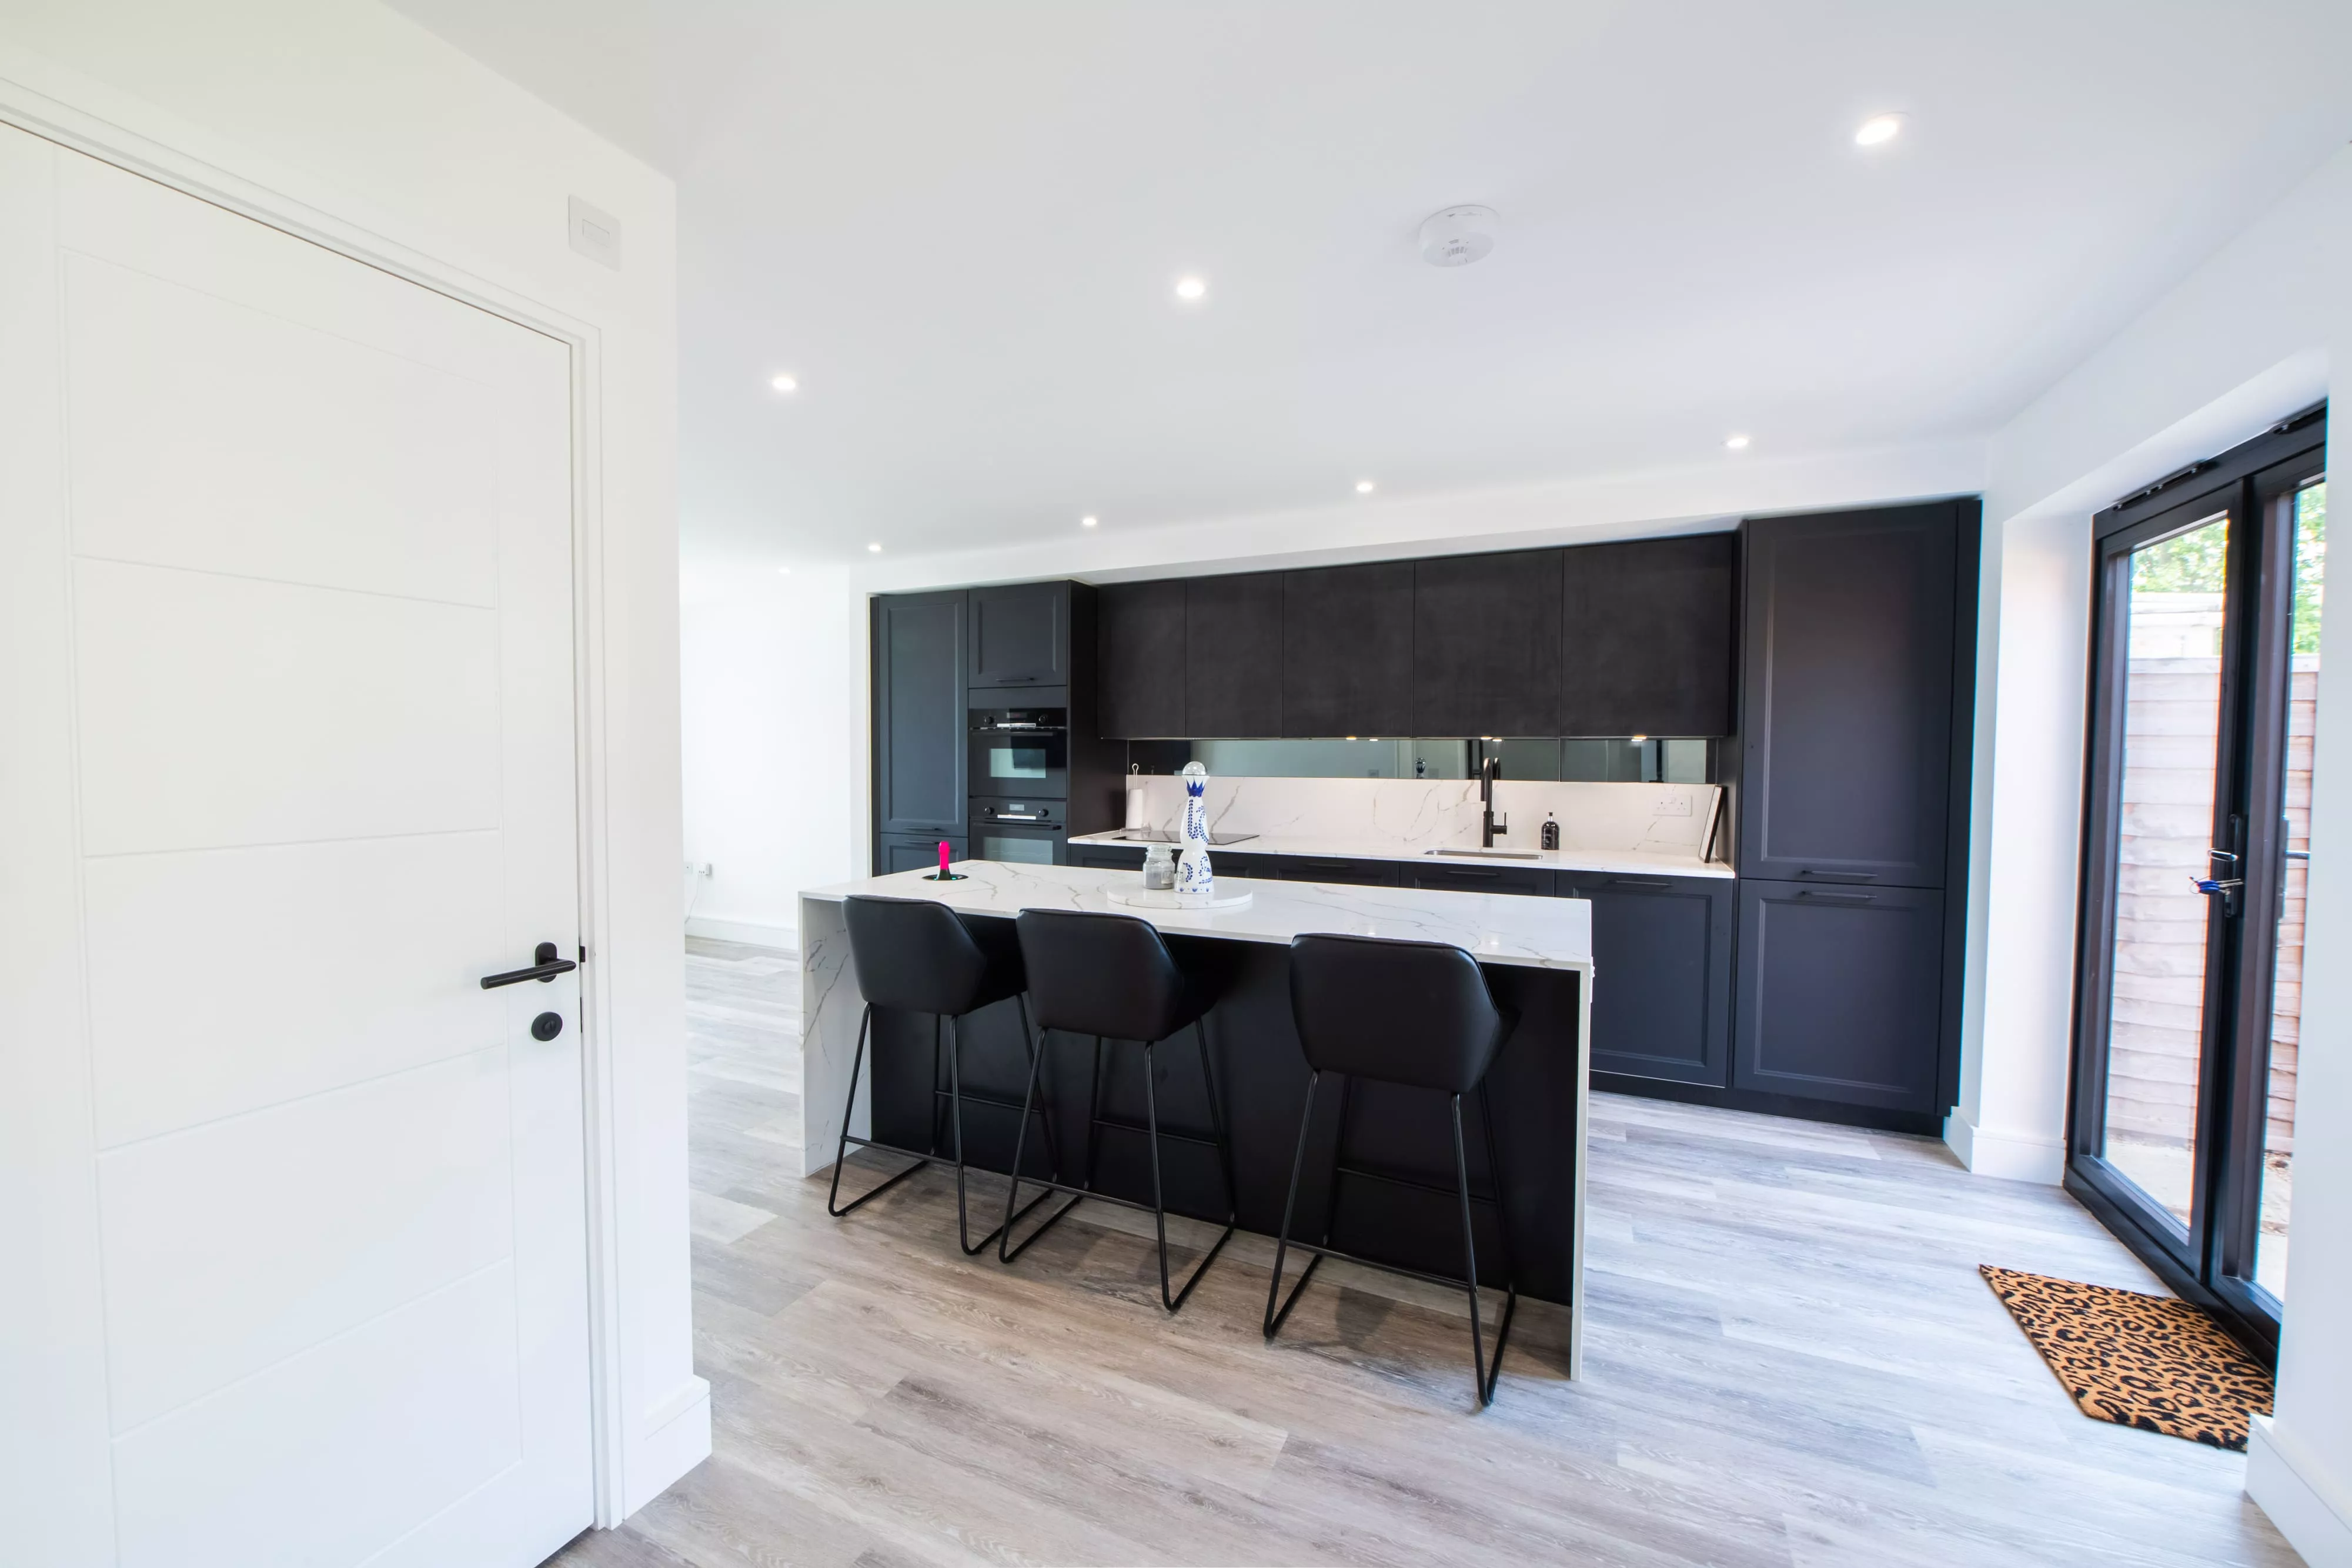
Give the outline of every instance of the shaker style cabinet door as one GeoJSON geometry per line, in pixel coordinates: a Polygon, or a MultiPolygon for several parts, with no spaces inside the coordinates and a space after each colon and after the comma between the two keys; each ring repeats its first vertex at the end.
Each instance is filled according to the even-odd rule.
{"type": "Polygon", "coordinates": [[[1283,735],[1281,678],[1284,629],[1284,591],[1282,573],[1255,573],[1191,579],[1186,584],[1186,624],[1185,702],[1189,729],[1169,732],[1210,738],[1270,737],[1283,735]]]}
{"type": "Polygon", "coordinates": [[[1063,580],[970,590],[970,685],[973,687],[1066,686],[1069,682],[1070,586],[1063,580]]]}
{"type": "Polygon", "coordinates": [[[875,723],[875,831],[877,835],[930,834],[934,839],[964,833],[966,823],[966,720],[964,707],[965,593],[957,591],[877,597],[873,602],[875,723]]]}
{"type": "Polygon", "coordinates": [[[1736,593],[1738,534],[1729,532],[1578,547],[1562,550],[1564,654],[1560,734],[1571,737],[1717,737],[1731,734],[1734,726],[1736,593]]]}
{"type": "Polygon", "coordinates": [[[1592,1071],[1724,1087],[1728,1078],[1732,1006],[1732,956],[1738,883],[1731,879],[1656,878],[1562,873],[1560,894],[1589,900],[1596,975],[1591,1027],[1592,1071]]]}
{"type": "Polygon", "coordinates": [[[1412,688],[1414,563],[1405,560],[1299,570],[1284,574],[1282,666],[1280,679],[1282,734],[1291,737],[1405,737],[1416,734],[1412,708],[1412,688]]]}
{"type": "Polygon", "coordinates": [[[1940,887],[1946,868],[1959,502],[1751,521],[1745,527],[1745,636],[1739,862],[1741,876],[1917,887],[1940,887]]]}
{"type": "Polygon", "coordinates": [[[1434,737],[1550,737],[1560,734],[1562,634],[1560,550],[1540,550],[1425,559],[1416,562],[1412,637],[1413,734],[1434,737]]]}
{"type": "Polygon", "coordinates": [[[1836,886],[1740,881],[1739,972],[1732,1087],[1887,1110],[1934,1113],[1942,1013],[1943,894],[1935,889],[1836,886]]]}
{"type": "Polygon", "coordinates": [[[1098,731],[1103,737],[1118,739],[1186,737],[1195,732],[1188,727],[1185,698],[1188,658],[1185,620],[1187,585],[1182,579],[1105,586],[1097,591],[1097,673],[1098,731]]]}

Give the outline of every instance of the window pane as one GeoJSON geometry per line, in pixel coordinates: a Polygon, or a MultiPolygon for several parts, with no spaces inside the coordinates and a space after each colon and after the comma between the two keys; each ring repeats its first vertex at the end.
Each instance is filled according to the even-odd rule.
{"type": "Polygon", "coordinates": [[[2268,1099],[2255,1268],[2256,1281],[2276,1298],[2284,1298],[2294,1132],[2305,904],[2311,826],[2312,769],[2326,543],[2326,486],[2320,483],[2304,490],[2296,497],[2287,749],[2283,802],[2286,859],[2278,920],[2275,974],[2268,1062],[2268,1099]]]}
{"type": "Polygon", "coordinates": [[[2203,1051],[2209,919],[2214,901],[2195,890],[2194,878],[2230,873],[2208,871],[2214,816],[2228,527],[2225,514],[2133,553],[2127,606],[2128,653],[2124,694],[2126,722],[2103,1156],[2184,1227],[2192,1199],[2199,1075],[2203,1051]]]}

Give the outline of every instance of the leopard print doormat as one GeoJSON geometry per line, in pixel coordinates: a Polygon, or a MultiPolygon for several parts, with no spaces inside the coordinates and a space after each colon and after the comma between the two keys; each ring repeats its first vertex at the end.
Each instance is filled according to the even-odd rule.
{"type": "Polygon", "coordinates": [[[2273,1376],[2200,1310],[2186,1301],[1982,1265],[1980,1273],[2085,1416],[2232,1450],[2246,1449],[2250,1413],[2272,1412],[2273,1376]]]}

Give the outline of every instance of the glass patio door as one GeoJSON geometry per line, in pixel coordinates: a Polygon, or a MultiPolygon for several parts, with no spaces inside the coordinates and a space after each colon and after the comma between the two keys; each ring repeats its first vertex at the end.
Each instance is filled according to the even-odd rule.
{"type": "Polygon", "coordinates": [[[2100,514],[2096,554],[2090,757],[2068,1186],[2177,1291],[2219,1312],[2253,1343],[2274,1345],[2292,1180],[2293,1094],[2300,993],[2302,883],[2309,845],[2310,768],[2325,542],[2324,423],[2315,421],[2263,437],[2181,482],[2100,514]]]}

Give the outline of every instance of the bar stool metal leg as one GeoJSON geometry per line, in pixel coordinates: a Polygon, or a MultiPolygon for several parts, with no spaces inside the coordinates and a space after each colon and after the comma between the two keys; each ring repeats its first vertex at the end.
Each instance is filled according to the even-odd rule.
{"type": "MultiPolygon", "coordinates": [[[[1465,1263],[1465,1280],[1470,1312],[1470,1328],[1474,1349],[1474,1370],[1481,1407],[1490,1405],[1499,1375],[1500,1362],[1516,1305],[1516,1282],[1507,1278],[1507,1297],[1490,1366],[1486,1354],[1480,1320],[1480,1293],[1474,1242],[1469,1183],[1461,1120],[1461,1095],[1450,1096],[1453,1136],[1455,1155],[1465,1263]]],[[[1500,1171],[1495,1168],[1496,1184],[1499,1191],[1500,1171]]]]}
{"type": "MultiPolygon", "coordinates": [[[[828,1199],[828,1214],[838,1218],[856,1209],[931,1163],[930,1156],[917,1157],[916,1162],[847,1205],[840,1206],[838,1200],[842,1168],[851,1138],[848,1131],[854,1110],[855,1097],[872,1019],[873,1007],[869,1003],[863,1011],[843,1115],[840,1137],[828,1199]]],[[[936,1145],[937,1114],[933,1117],[934,1150],[936,1145]]],[[[933,1071],[936,1078],[936,1055],[933,1071]]]]}
{"type": "MultiPolygon", "coordinates": [[[[1220,1237],[1196,1266],[1181,1291],[1171,1296],[1165,1222],[1166,1217],[1160,1155],[1160,1137],[1157,1114],[1154,1062],[1155,1041],[1144,1045],[1145,1082],[1154,1216],[1158,1239],[1158,1260],[1163,1304],[1170,1313],[1179,1310],[1237,1228],[1229,1208],[1229,1218],[1220,1237]]],[[[1226,1155],[1226,1172],[1230,1207],[1232,1197],[1229,1151],[1226,1155]]],[[[1222,1119],[1216,1122],[1222,1151],[1222,1119]]],[[[1210,1086],[1213,1117],[1214,1095],[1213,1080],[1210,1086]]],[[[1207,1060],[1203,1045],[1203,1065],[1207,1060]]]]}
{"type": "MultiPolygon", "coordinates": [[[[1314,1252],[1287,1299],[1281,1300],[1278,1311],[1277,1305],[1295,1207],[1320,1075],[1319,1071],[1311,1071],[1281,1226],[1277,1235],[1277,1247],[1263,1325],[1265,1337],[1271,1342],[1322,1259],[1320,1251],[1314,1252]]],[[[1328,1245],[1328,1226],[1327,1222],[1325,1240],[1328,1245]]]]}
{"type": "MultiPolygon", "coordinates": [[[[1021,1176],[1021,1166],[1030,1111],[1036,1103],[1046,1043],[1042,1037],[1033,1056],[1008,1184],[1005,1220],[992,1233],[998,1242],[1000,1263],[1010,1263],[1084,1199],[1076,1195],[1038,1226],[1016,1248],[1011,1244],[1014,1221],[1051,1197],[1057,1188],[1050,1184],[1029,1205],[1016,1208],[1021,1176]]],[[[1088,1128],[1087,1186],[1092,1184],[1092,1124],[1088,1128]]],[[[1096,1060],[1098,1076],[1101,1041],[1097,1039],[1096,1060]]],[[[1054,1174],[1056,1182],[1061,1175],[1057,1160],[1054,1174]]]]}

